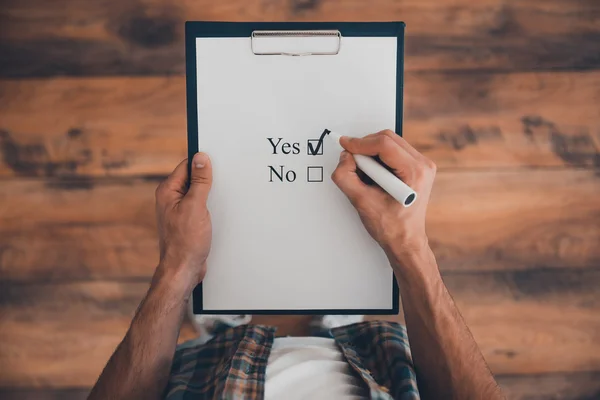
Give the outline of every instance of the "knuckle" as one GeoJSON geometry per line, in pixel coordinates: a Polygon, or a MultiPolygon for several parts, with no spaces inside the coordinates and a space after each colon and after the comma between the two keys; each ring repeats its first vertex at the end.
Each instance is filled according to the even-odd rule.
{"type": "Polygon", "coordinates": [[[385,135],[380,135],[377,140],[378,144],[381,148],[388,148],[394,145],[394,143],[393,139],[389,136],[385,135]]]}
{"type": "Polygon", "coordinates": [[[423,173],[435,173],[437,169],[437,167],[435,163],[431,160],[423,156],[423,160],[419,163],[418,167],[422,170],[423,173]]]}
{"type": "Polygon", "coordinates": [[[334,170],[332,174],[331,175],[331,179],[335,184],[339,185],[339,184],[342,180],[342,171],[338,169],[334,170]]]}
{"type": "Polygon", "coordinates": [[[210,178],[206,176],[193,176],[191,180],[191,183],[200,184],[207,184],[210,182],[210,178]]]}
{"type": "Polygon", "coordinates": [[[427,165],[430,171],[434,172],[434,174],[437,170],[437,165],[432,161],[428,159],[427,160],[427,165]]]}
{"type": "Polygon", "coordinates": [[[414,169],[413,175],[416,181],[417,179],[417,181],[421,180],[426,176],[428,168],[424,165],[422,164],[418,164],[414,169]]]}
{"type": "Polygon", "coordinates": [[[392,136],[396,135],[393,131],[389,129],[386,129],[381,132],[383,136],[384,135],[390,137],[394,137],[392,136]]]}
{"type": "Polygon", "coordinates": [[[155,197],[158,201],[159,200],[164,196],[164,182],[162,183],[160,183],[155,190],[155,197]]]}

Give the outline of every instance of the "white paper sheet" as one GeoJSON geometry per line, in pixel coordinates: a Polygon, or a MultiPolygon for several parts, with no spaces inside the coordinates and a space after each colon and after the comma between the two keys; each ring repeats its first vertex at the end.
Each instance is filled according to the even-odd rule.
{"type": "MultiPolygon", "coordinates": [[[[320,156],[308,155],[307,139],[317,139],[325,128],[356,136],[396,126],[396,83],[397,39],[392,37],[344,37],[340,53],[334,56],[255,56],[250,50],[250,38],[196,38],[199,148],[211,155],[214,171],[214,182],[209,201],[213,224],[213,243],[202,293],[204,310],[250,310],[391,309],[393,305],[393,274],[384,253],[365,231],[354,209],[330,178],[340,156],[326,140],[320,156]],[[322,182],[307,182],[308,166],[322,167],[322,182]],[[275,143],[281,138],[275,154],[268,137],[275,143]],[[284,148],[292,154],[283,154],[282,143],[290,143],[284,148]]],[[[319,180],[319,168],[310,168],[311,180],[319,180]]]]}

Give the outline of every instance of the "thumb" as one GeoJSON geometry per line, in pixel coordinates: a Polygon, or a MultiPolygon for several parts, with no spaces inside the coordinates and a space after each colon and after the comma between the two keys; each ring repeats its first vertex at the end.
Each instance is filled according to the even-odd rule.
{"type": "Polygon", "coordinates": [[[212,184],[212,167],[210,159],[206,153],[199,152],[195,154],[192,160],[191,170],[190,185],[188,192],[188,195],[206,201],[212,184]]]}

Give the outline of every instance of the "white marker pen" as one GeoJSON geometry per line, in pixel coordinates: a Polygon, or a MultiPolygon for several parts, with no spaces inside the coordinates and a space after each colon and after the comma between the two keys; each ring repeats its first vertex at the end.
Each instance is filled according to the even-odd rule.
{"type": "MultiPolygon", "coordinates": [[[[417,193],[409,186],[371,157],[358,154],[352,154],[353,157],[358,167],[384,190],[403,205],[407,207],[413,204],[417,197],[417,193]]],[[[340,142],[341,135],[325,130],[324,134],[326,134],[330,137],[341,147],[340,142]]]]}

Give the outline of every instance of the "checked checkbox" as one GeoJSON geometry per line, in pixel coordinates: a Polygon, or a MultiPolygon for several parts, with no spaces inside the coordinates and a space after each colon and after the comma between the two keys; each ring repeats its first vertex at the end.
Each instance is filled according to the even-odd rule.
{"type": "Polygon", "coordinates": [[[323,182],[323,167],[321,166],[308,166],[307,169],[307,182],[323,182]]]}
{"type": "Polygon", "coordinates": [[[307,154],[310,155],[316,156],[317,155],[323,155],[323,147],[324,147],[322,139],[308,139],[307,142],[307,154]]]}

